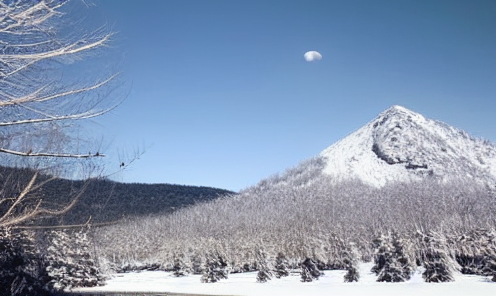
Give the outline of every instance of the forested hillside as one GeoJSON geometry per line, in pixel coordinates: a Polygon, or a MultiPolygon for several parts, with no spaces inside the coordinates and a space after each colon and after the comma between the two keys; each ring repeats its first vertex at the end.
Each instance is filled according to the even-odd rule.
{"type": "MultiPolygon", "coordinates": [[[[82,189],[82,193],[77,203],[67,214],[47,220],[36,221],[32,223],[41,224],[78,224],[83,223],[91,217],[91,223],[111,222],[130,217],[169,212],[198,203],[212,200],[224,195],[234,193],[229,191],[215,188],[169,184],[157,184],[121,183],[105,179],[92,179],[84,181],[55,178],[45,184],[34,193],[42,199],[45,205],[68,204],[82,189]]],[[[0,184],[16,184],[7,188],[2,188],[2,197],[17,196],[29,181],[34,172],[28,169],[20,169],[5,167],[0,167],[0,184]]],[[[50,175],[42,175],[37,178],[41,181],[51,179],[50,175]]]]}

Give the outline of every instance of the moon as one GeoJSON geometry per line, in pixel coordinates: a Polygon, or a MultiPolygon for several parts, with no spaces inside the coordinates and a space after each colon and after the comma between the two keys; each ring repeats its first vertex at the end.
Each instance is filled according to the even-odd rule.
{"type": "Polygon", "coordinates": [[[319,52],[315,51],[309,51],[304,54],[304,57],[307,62],[311,62],[320,60],[322,59],[322,55],[319,52]]]}

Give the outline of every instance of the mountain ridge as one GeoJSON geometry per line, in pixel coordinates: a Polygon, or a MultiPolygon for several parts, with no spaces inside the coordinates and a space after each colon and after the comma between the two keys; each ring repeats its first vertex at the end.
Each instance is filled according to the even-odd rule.
{"type": "MultiPolygon", "coordinates": [[[[155,184],[133,183],[122,183],[103,178],[97,178],[86,180],[73,180],[61,178],[55,178],[32,193],[36,200],[43,200],[47,207],[54,204],[59,205],[68,204],[82,188],[86,188],[73,208],[65,214],[50,218],[34,221],[38,225],[67,225],[84,223],[91,217],[91,223],[112,222],[125,218],[129,218],[169,213],[181,208],[204,202],[211,201],[226,195],[231,195],[236,193],[225,189],[203,186],[195,186],[161,183],[155,184]]],[[[5,185],[0,192],[3,196],[18,196],[36,171],[31,169],[0,166],[0,184],[5,185]]],[[[37,180],[41,183],[52,178],[51,175],[40,174],[37,180]]]]}

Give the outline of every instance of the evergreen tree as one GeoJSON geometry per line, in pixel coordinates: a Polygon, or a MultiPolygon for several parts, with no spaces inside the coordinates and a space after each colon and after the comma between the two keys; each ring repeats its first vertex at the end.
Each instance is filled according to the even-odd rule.
{"type": "Polygon", "coordinates": [[[49,280],[44,268],[44,263],[36,247],[35,233],[27,230],[13,232],[9,229],[3,228],[0,231],[0,295],[45,295],[47,291],[44,290],[44,286],[49,280]]]}
{"type": "Polygon", "coordinates": [[[301,281],[304,282],[311,282],[314,280],[318,280],[321,275],[323,275],[323,273],[319,270],[317,265],[315,261],[312,259],[307,257],[301,264],[301,281]]]}
{"type": "Polygon", "coordinates": [[[413,269],[413,264],[407,249],[405,240],[401,239],[396,233],[384,235],[373,241],[376,249],[374,258],[375,264],[371,271],[375,272],[378,276],[377,281],[382,282],[402,282],[410,279],[413,269]]]}
{"type": "Polygon", "coordinates": [[[464,274],[471,274],[487,276],[492,276],[496,271],[496,265],[494,261],[496,257],[496,233],[494,230],[482,229],[476,229],[455,238],[450,239],[450,243],[455,244],[452,246],[455,250],[455,257],[457,262],[461,267],[461,272],[464,274]]]}
{"type": "Polygon", "coordinates": [[[386,263],[379,273],[378,276],[377,281],[380,282],[402,282],[406,280],[403,276],[403,272],[401,264],[398,262],[397,258],[393,257],[389,257],[386,263]]]}
{"type": "Polygon", "coordinates": [[[289,266],[289,264],[287,259],[283,253],[281,252],[279,252],[276,257],[275,274],[276,278],[279,278],[284,277],[289,275],[289,270],[288,272],[289,266]]]}
{"type": "Polygon", "coordinates": [[[394,253],[397,261],[401,267],[401,276],[405,281],[410,279],[415,269],[415,263],[414,257],[412,254],[412,246],[410,241],[406,239],[401,238],[397,232],[393,232],[392,237],[392,242],[394,249],[394,253]]]}
{"type": "Polygon", "coordinates": [[[373,272],[377,275],[379,275],[379,274],[386,264],[387,260],[391,257],[392,250],[392,246],[389,242],[389,238],[384,235],[379,236],[381,237],[376,238],[373,240],[373,244],[375,252],[374,257],[374,265],[371,270],[373,272]]]}
{"type": "Polygon", "coordinates": [[[188,275],[191,271],[191,269],[184,261],[184,255],[180,254],[182,255],[175,255],[173,268],[172,268],[174,276],[179,277],[188,275]]]}
{"type": "Polygon", "coordinates": [[[198,254],[194,254],[192,258],[191,257],[191,262],[192,272],[195,274],[203,274],[204,270],[204,259],[202,255],[198,254]]]}
{"type": "Polygon", "coordinates": [[[423,255],[423,262],[425,269],[424,273],[422,275],[426,282],[447,282],[454,281],[453,272],[456,268],[453,260],[449,256],[445,249],[444,243],[444,239],[437,234],[431,233],[426,235],[422,235],[423,255]]]}
{"type": "Polygon", "coordinates": [[[46,239],[49,244],[45,253],[45,260],[47,264],[46,270],[51,280],[46,286],[47,290],[54,291],[76,287],[91,287],[103,284],[104,278],[93,259],[90,241],[88,237],[88,229],[85,228],[78,231],[56,230],[49,231],[46,235],[46,239]]]}
{"type": "Polygon", "coordinates": [[[228,279],[228,266],[227,262],[224,257],[219,252],[215,251],[207,254],[204,269],[203,275],[201,278],[201,282],[206,283],[213,283],[218,281],[222,279],[228,279]]]}
{"type": "Polygon", "coordinates": [[[256,258],[258,270],[257,278],[257,282],[262,283],[267,282],[267,281],[272,279],[273,275],[273,269],[272,265],[268,259],[267,257],[268,257],[266,253],[263,249],[260,248],[256,250],[256,258]]]}
{"type": "Polygon", "coordinates": [[[488,275],[489,276],[493,276],[491,280],[496,283],[496,251],[491,249],[487,249],[489,250],[486,250],[486,254],[485,259],[486,257],[485,264],[483,270],[484,274],[488,275]]]}
{"type": "Polygon", "coordinates": [[[343,249],[342,252],[343,262],[347,271],[347,272],[344,277],[344,282],[358,282],[360,276],[358,268],[358,255],[355,249],[354,248],[353,244],[350,244],[350,245],[343,249]]]}

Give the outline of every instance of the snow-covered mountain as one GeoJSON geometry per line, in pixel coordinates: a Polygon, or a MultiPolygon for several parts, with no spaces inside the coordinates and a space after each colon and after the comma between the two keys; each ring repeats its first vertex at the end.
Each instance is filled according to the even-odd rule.
{"type": "Polygon", "coordinates": [[[448,180],[454,178],[469,178],[485,183],[496,184],[496,145],[488,141],[472,137],[464,131],[457,129],[439,121],[428,119],[421,115],[400,106],[392,106],[366,125],[322,151],[320,155],[325,161],[324,173],[331,176],[336,181],[357,178],[370,185],[381,187],[391,181],[402,181],[419,180],[423,178],[438,178],[442,180],[448,180]]]}

